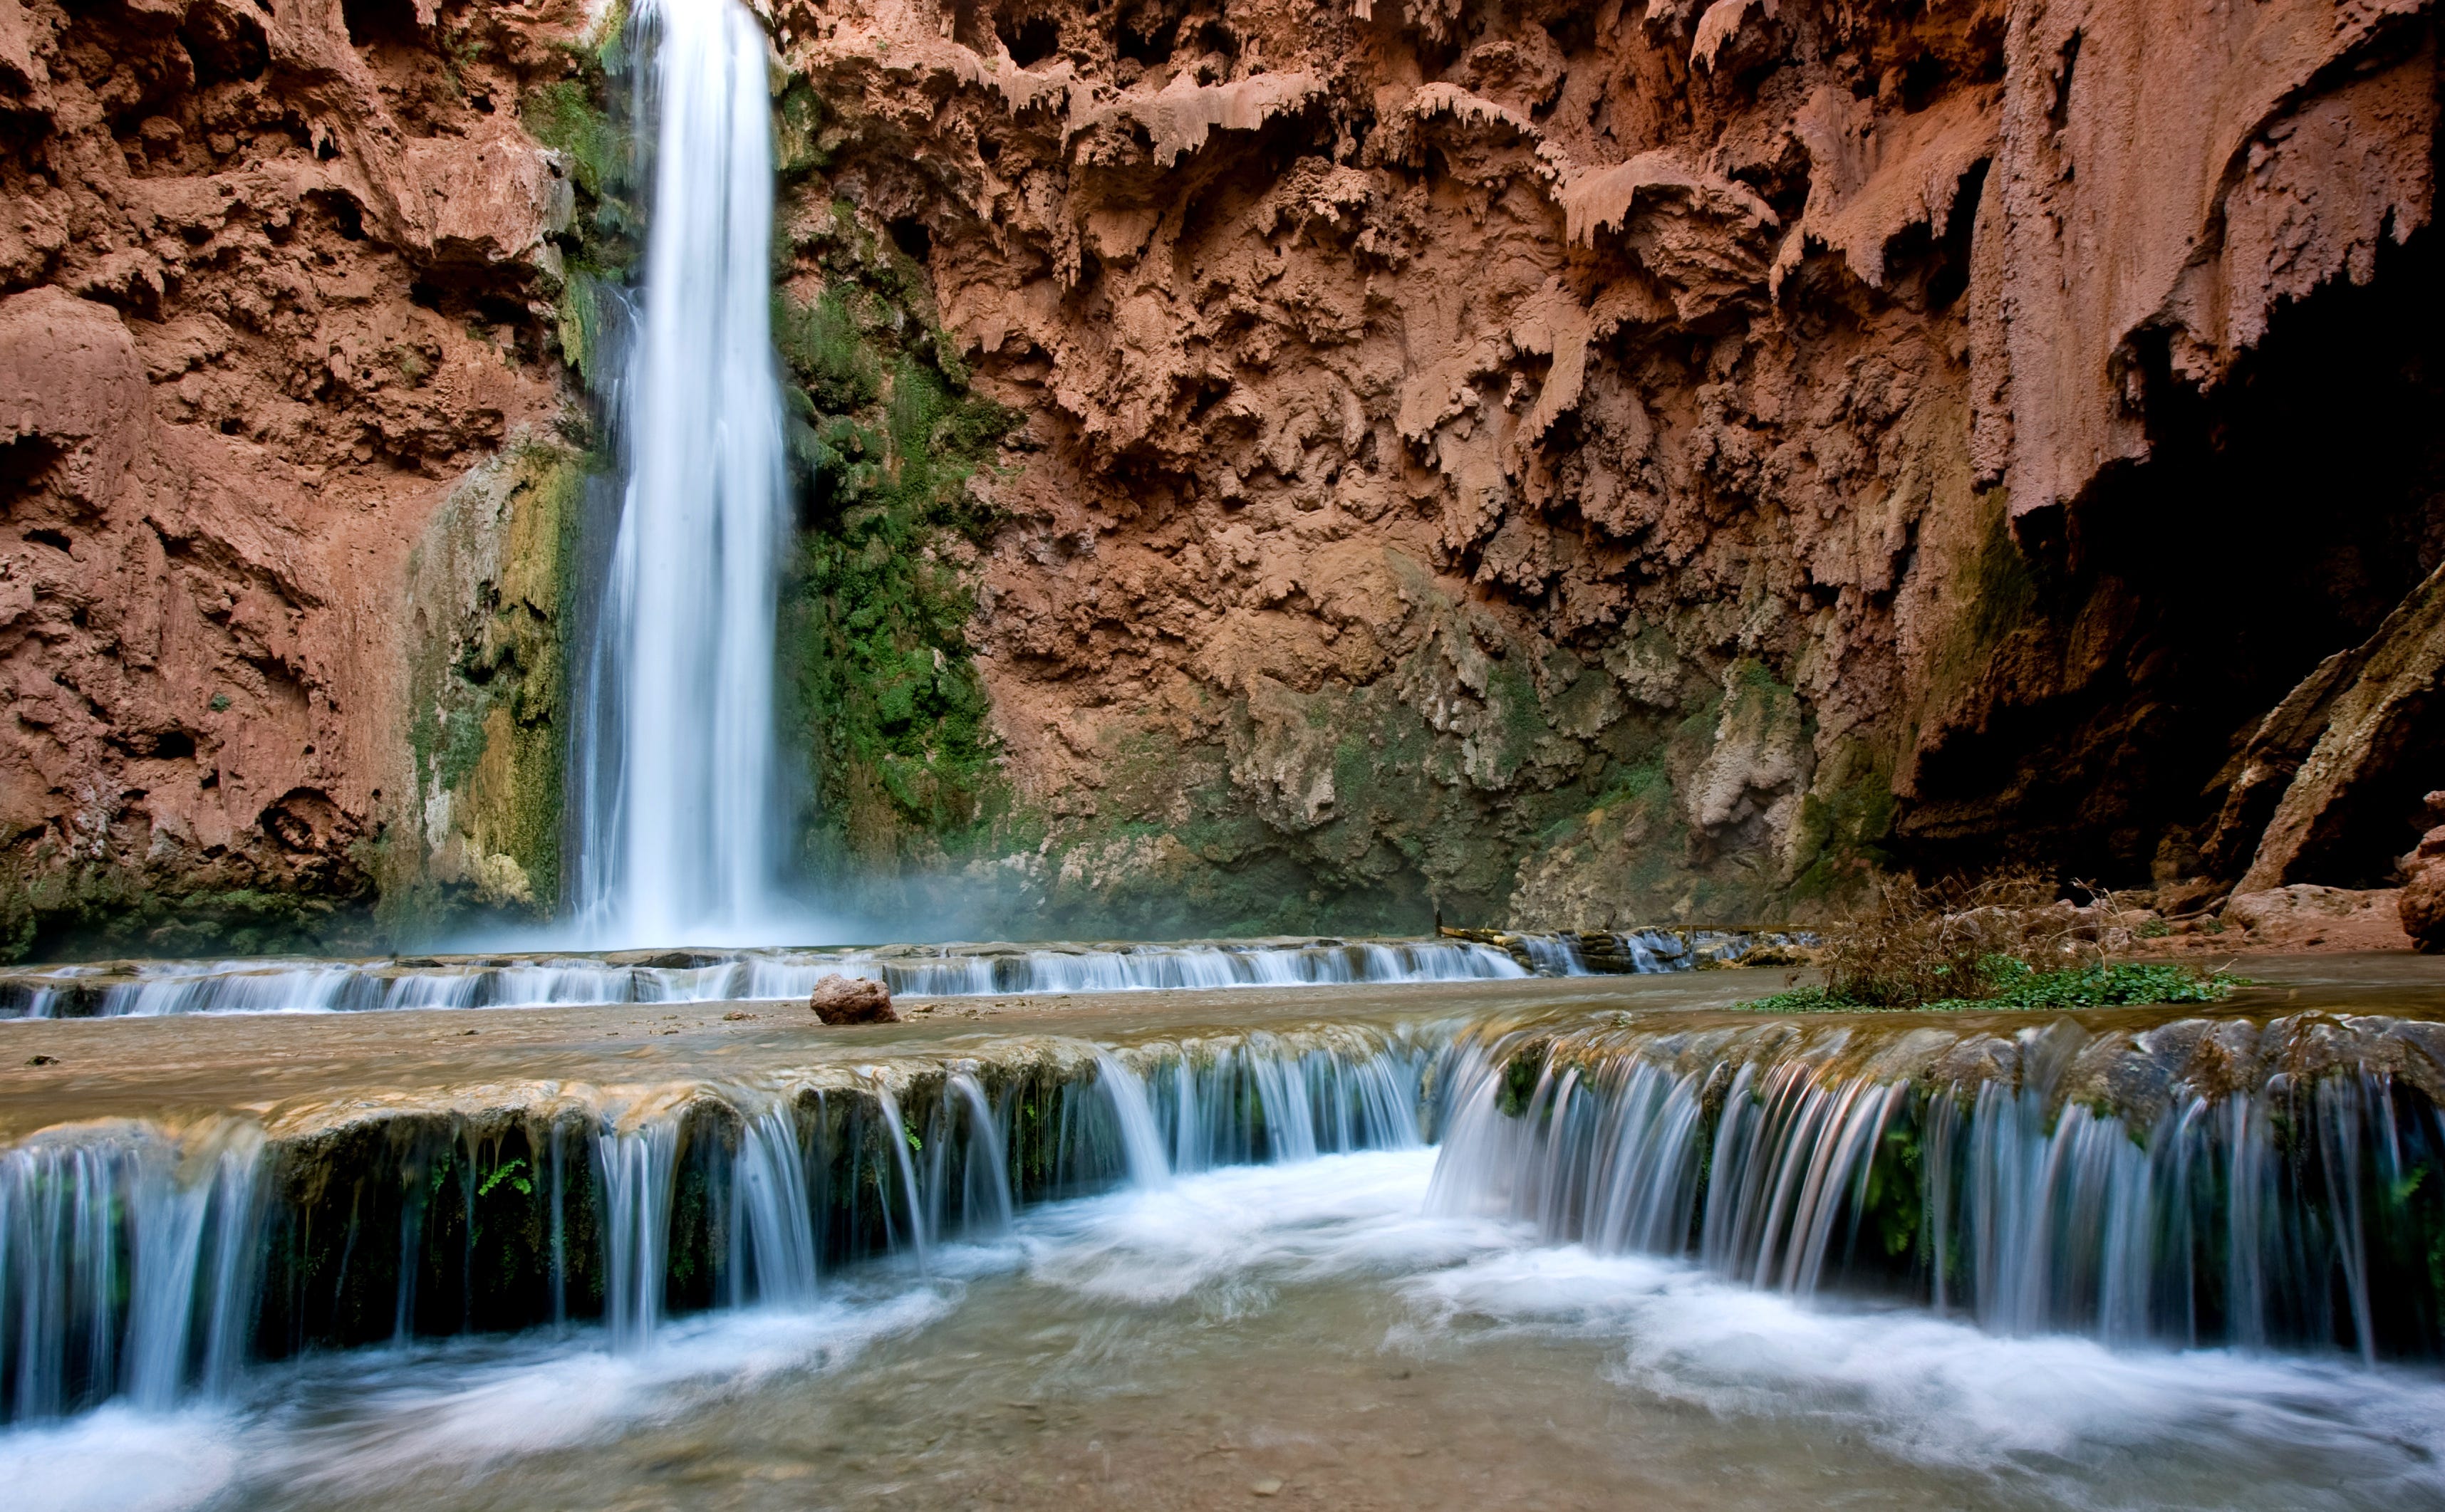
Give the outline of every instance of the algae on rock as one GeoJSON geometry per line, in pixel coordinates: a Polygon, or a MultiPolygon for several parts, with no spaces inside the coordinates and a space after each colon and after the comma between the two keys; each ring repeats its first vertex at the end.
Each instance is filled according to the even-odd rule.
{"type": "Polygon", "coordinates": [[[471,911],[535,919],[551,917],[561,902],[563,809],[575,581],[574,560],[588,464],[585,454],[529,433],[464,478],[434,518],[410,561],[409,606],[419,643],[410,679],[416,798],[409,811],[417,850],[388,855],[384,904],[400,924],[430,926],[471,911]]]}

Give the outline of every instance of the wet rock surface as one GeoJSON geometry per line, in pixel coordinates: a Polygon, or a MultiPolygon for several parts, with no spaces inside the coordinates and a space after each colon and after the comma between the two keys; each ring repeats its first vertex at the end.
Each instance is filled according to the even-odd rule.
{"type": "Polygon", "coordinates": [[[898,1022],[900,1017],[893,1005],[891,992],[883,982],[843,976],[830,976],[817,982],[810,996],[808,1007],[827,1025],[898,1022]]]}
{"type": "MultiPolygon", "coordinates": [[[[2391,19],[2308,3],[2197,25],[2147,4],[1944,11],[1540,7],[1479,14],[1422,7],[1028,11],[1055,43],[1020,60],[1008,6],[932,21],[888,6],[778,9],[781,46],[831,111],[821,179],[913,247],[978,385],[1029,416],[990,495],[1012,518],[982,550],[976,648],[1016,782],[1054,821],[1040,888],[1051,900],[1197,888],[1254,911],[1229,879],[1290,866],[1329,907],[1446,905],[1547,929],[1792,917],[1894,851],[1945,864],[2006,849],[2125,884],[2245,870],[2282,784],[2244,814],[2248,835],[2210,865],[2230,752],[2324,655],[2361,645],[2436,563],[2419,446],[2381,432],[2334,448],[2405,459],[2293,566],[2225,579],[2223,604],[2122,553],[2291,507],[2207,427],[2287,372],[2338,289],[2402,288],[2432,207],[2433,51],[2391,19]],[[2122,478],[2180,479],[2150,506],[2122,478]],[[2151,144],[2197,141],[2177,165],[2151,144]]],[[[2409,842],[2381,756],[2292,802],[2357,833],[2279,879],[2369,886],[2409,842]]]]}
{"type": "Polygon", "coordinates": [[[470,6],[177,3],[93,7],[9,3],[0,29],[0,652],[10,715],[0,734],[0,855],[12,948],[85,927],[157,950],[254,947],[347,934],[379,884],[369,846],[421,800],[408,756],[408,661],[424,625],[402,604],[413,548],[455,479],[524,426],[548,426],[566,401],[540,311],[572,208],[567,167],[520,126],[515,104],[529,81],[559,77],[572,15],[470,6]]]}

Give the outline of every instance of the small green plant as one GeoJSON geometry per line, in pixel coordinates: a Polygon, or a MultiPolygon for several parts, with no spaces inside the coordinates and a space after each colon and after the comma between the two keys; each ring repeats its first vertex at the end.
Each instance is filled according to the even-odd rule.
{"type": "Polygon", "coordinates": [[[1540,1054],[1524,1052],[1514,1056],[1504,1067],[1499,1093],[1498,1108],[1504,1117],[1517,1118],[1526,1113],[1543,1072],[1543,1062],[1540,1054]]]}
{"type": "Polygon", "coordinates": [[[2171,924],[2161,918],[2150,918],[2137,924],[2133,931],[2136,938],[2144,939],[2159,939],[2169,937],[2173,932],[2171,924]]]}
{"type": "Polygon", "coordinates": [[[518,1173],[528,1166],[524,1157],[515,1157],[494,1170],[480,1185],[477,1191],[478,1197],[486,1197],[506,1181],[521,1196],[532,1196],[532,1185],[527,1177],[518,1173]]]}
{"type": "Polygon", "coordinates": [[[226,712],[232,705],[233,700],[227,693],[215,693],[208,702],[209,709],[214,713],[226,712]]]}

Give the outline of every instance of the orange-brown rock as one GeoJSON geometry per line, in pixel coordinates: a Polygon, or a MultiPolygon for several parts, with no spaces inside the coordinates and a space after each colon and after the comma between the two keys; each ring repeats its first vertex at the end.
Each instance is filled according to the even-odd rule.
{"type": "MultiPolygon", "coordinates": [[[[948,366],[1025,418],[977,487],[998,524],[924,549],[975,583],[973,645],[1026,843],[974,856],[968,879],[1075,927],[1421,928],[1431,916],[1597,928],[1661,918],[1760,923],[1822,908],[1872,868],[2035,863],[2114,885],[2383,885],[2421,827],[2416,775],[2445,727],[2423,695],[2418,587],[2445,559],[2445,457],[2425,440],[2445,392],[2445,266],[2434,222],[2438,62],[2426,1],[1964,0],[1955,6],[1412,0],[774,0],[775,75],[813,86],[783,200],[782,296],[805,306],[823,290],[819,245],[847,209],[907,294],[857,319],[943,331],[948,366]]],[[[428,893],[533,914],[556,897],[549,754],[559,748],[567,585],[533,557],[569,530],[572,382],[551,340],[574,168],[539,149],[518,112],[590,23],[574,0],[478,6],[468,0],[0,0],[0,836],[21,935],[184,897],[186,914],[428,893]]]]}
{"type": "MultiPolygon", "coordinates": [[[[2211,863],[2229,756],[2322,657],[2363,642],[2440,556],[2439,466],[2411,434],[2445,388],[2432,372],[2436,61],[2422,4],[2292,0],[2208,11],[2161,0],[2056,0],[1941,7],[1184,3],[797,1],[775,10],[780,50],[827,102],[825,185],[916,252],[981,384],[1032,418],[993,496],[1012,520],[985,554],[976,640],[1015,780],[1055,822],[1045,896],[1193,889],[1219,875],[1289,877],[1297,907],[1423,921],[1427,900],[1553,926],[1802,912],[1877,864],[1983,868],[2012,857],[2140,887],[2246,868],[2256,833],[2211,863]]],[[[2307,880],[2379,882],[2410,835],[2380,781],[2350,801],[2370,819],[2307,880]]]]}
{"type": "Polygon", "coordinates": [[[2401,894],[2394,889],[2353,890],[2297,884],[2278,888],[2237,894],[2225,904],[2221,915],[2229,932],[2218,941],[2229,947],[2299,951],[2401,950],[2413,944],[2400,905],[2401,894]],[[2237,927],[2243,933],[2237,941],[2230,932],[2237,927]]]}
{"type": "MultiPolygon", "coordinates": [[[[2426,953],[2445,953],[2445,825],[2428,830],[2414,851],[2402,862],[2406,880],[2400,891],[2398,908],[2401,925],[2417,948],[2426,953]]],[[[2432,792],[2425,796],[2431,816],[2445,816],[2445,792],[2432,792]]]]}
{"type": "Polygon", "coordinates": [[[900,1021],[887,987],[880,981],[836,975],[820,978],[811,993],[809,1007],[823,1023],[834,1025],[900,1021]]]}
{"type": "Polygon", "coordinates": [[[568,399],[532,301],[570,211],[565,169],[520,130],[513,114],[522,78],[562,71],[551,44],[577,15],[370,0],[184,0],[88,6],[9,0],[0,8],[0,838],[11,932],[128,912],[145,924],[125,948],[240,948],[305,939],[329,905],[364,905],[420,786],[409,755],[406,667],[419,627],[402,607],[412,545],[456,479],[523,423],[549,423],[568,399]]]}

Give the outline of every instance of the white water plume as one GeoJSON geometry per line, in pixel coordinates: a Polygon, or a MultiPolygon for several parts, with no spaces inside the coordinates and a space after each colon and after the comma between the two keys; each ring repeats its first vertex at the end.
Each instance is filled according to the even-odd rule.
{"type": "Polygon", "coordinates": [[[1129,1181],[1135,1187],[1152,1189],[1168,1185],[1172,1173],[1165,1137],[1159,1128],[1143,1077],[1109,1052],[1099,1052],[1096,1057],[1098,1069],[1096,1087],[1106,1094],[1117,1126],[1129,1181]]]}
{"type": "Polygon", "coordinates": [[[737,0],[642,0],[629,20],[645,64],[637,77],[636,119],[649,128],[649,206],[641,321],[622,386],[626,487],[591,672],[595,714],[575,774],[582,817],[579,901],[582,926],[596,937],[663,943],[749,930],[769,908],[776,804],[773,684],[779,552],[786,511],[777,368],[769,327],[774,179],[766,37],[737,0]]]}

